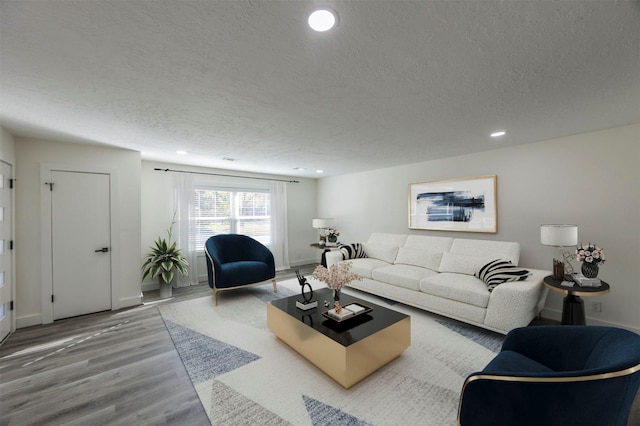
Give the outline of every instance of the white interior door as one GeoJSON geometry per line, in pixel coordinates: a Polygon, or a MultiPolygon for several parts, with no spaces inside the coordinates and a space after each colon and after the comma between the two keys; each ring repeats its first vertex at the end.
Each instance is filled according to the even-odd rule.
{"type": "Polygon", "coordinates": [[[0,341],[7,337],[12,330],[14,312],[11,308],[12,298],[12,288],[13,284],[12,271],[13,264],[12,259],[12,252],[10,247],[12,235],[12,196],[9,181],[11,178],[11,165],[5,163],[0,161],[0,341]]]}
{"type": "Polygon", "coordinates": [[[109,174],[62,171],[52,171],[51,176],[52,260],[53,282],[52,286],[53,320],[112,309],[111,303],[110,178],[109,174]]]}

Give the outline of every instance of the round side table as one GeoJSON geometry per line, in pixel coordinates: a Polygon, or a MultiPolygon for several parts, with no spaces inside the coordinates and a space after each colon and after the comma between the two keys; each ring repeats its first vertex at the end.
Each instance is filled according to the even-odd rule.
{"type": "Polygon", "coordinates": [[[546,276],[543,281],[545,285],[552,290],[566,295],[563,301],[562,318],[561,325],[586,325],[586,320],[585,316],[584,303],[580,296],[595,296],[609,293],[610,287],[608,283],[601,281],[600,287],[581,287],[573,281],[573,286],[564,286],[560,284],[564,281],[555,279],[551,276],[546,276]]]}
{"type": "Polygon", "coordinates": [[[321,257],[321,265],[325,267],[327,267],[326,260],[326,253],[333,250],[337,250],[339,249],[339,245],[326,246],[327,245],[321,245],[317,243],[313,243],[309,246],[319,249],[323,249],[324,250],[321,257]]]}

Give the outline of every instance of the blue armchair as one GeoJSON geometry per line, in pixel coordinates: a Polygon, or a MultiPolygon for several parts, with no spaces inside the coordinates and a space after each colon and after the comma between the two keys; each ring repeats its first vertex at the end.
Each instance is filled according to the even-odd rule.
{"type": "Polygon", "coordinates": [[[565,326],[536,326],[513,329],[506,337],[501,351],[482,371],[469,375],[463,385],[458,414],[459,425],[627,425],[629,414],[640,384],[640,336],[630,331],[611,327],[585,326],[565,326]]]}
{"type": "Polygon", "coordinates": [[[218,302],[218,292],[235,289],[249,285],[259,284],[267,280],[272,280],[274,292],[277,292],[274,257],[268,248],[256,240],[246,235],[232,234],[221,234],[210,237],[205,244],[205,249],[209,286],[213,289],[215,306],[218,302]]]}

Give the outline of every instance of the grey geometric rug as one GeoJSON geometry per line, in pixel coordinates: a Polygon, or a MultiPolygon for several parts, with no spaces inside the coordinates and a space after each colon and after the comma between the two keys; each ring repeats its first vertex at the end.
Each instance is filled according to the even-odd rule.
{"type": "MultiPolygon", "coordinates": [[[[271,284],[225,293],[216,307],[211,296],[158,307],[171,337],[213,425],[415,425],[455,425],[461,387],[467,375],[484,367],[500,349],[504,336],[454,321],[357,291],[345,289],[346,293],[411,315],[411,345],[401,356],[351,388],[346,390],[274,336],[266,326],[266,302],[299,293],[297,279],[278,282],[278,293],[273,293],[271,284]]],[[[322,287],[312,282],[314,288],[322,287]]]]}

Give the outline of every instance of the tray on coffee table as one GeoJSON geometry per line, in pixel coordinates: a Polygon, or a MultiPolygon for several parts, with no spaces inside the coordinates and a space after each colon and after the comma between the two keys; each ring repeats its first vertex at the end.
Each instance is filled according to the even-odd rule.
{"type": "Polygon", "coordinates": [[[354,302],[355,303],[350,303],[342,307],[341,314],[335,314],[335,308],[328,311],[322,313],[323,316],[331,320],[339,323],[353,319],[370,312],[374,309],[369,306],[360,303],[354,302]]]}

